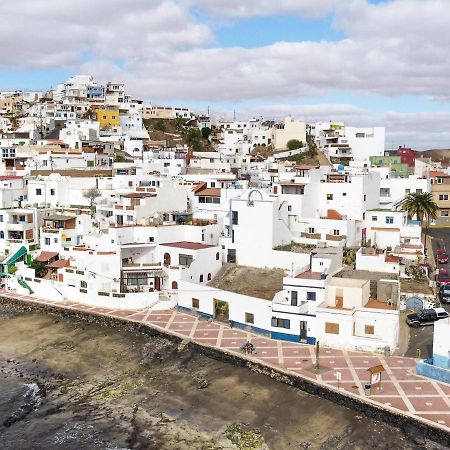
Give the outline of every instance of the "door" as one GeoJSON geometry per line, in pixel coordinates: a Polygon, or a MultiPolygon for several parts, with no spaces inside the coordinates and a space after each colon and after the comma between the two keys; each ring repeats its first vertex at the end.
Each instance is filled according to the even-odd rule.
{"type": "Polygon", "coordinates": [[[229,306],[228,302],[222,301],[223,300],[214,299],[214,319],[218,321],[227,322],[228,324],[229,320],[229,306]]]}
{"type": "Polygon", "coordinates": [[[305,321],[300,321],[300,342],[307,341],[307,322],[305,321]]]}
{"type": "Polygon", "coordinates": [[[115,216],[117,217],[117,225],[122,226],[123,226],[123,215],[119,215],[115,216]]]}

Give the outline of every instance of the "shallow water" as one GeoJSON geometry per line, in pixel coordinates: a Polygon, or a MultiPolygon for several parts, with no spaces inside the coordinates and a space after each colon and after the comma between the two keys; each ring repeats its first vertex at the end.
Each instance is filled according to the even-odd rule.
{"type": "Polygon", "coordinates": [[[0,305],[0,449],[227,449],[235,448],[248,449],[440,449],[445,447],[424,440],[413,430],[406,435],[398,429],[362,416],[355,412],[244,369],[214,360],[161,338],[150,337],[137,333],[38,312],[21,312],[0,305]]]}

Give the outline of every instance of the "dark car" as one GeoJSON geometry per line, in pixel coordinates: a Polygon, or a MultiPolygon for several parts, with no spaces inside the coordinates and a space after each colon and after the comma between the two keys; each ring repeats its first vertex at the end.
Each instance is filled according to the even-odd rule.
{"type": "Polygon", "coordinates": [[[438,286],[446,285],[450,284],[450,278],[448,270],[446,269],[441,268],[438,273],[436,277],[436,282],[438,286]]]}
{"type": "Polygon", "coordinates": [[[439,299],[441,303],[450,303],[450,285],[444,285],[440,287],[439,292],[439,299]]]}
{"type": "Polygon", "coordinates": [[[432,309],[425,309],[420,311],[416,313],[410,314],[407,317],[406,321],[409,326],[416,328],[422,326],[431,325],[439,319],[448,318],[449,316],[448,312],[442,308],[436,308],[432,309]]]}
{"type": "Polygon", "coordinates": [[[447,264],[449,259],[445,248],[442,247],[437,249],[437,260],[439,264],[447,264]]]}

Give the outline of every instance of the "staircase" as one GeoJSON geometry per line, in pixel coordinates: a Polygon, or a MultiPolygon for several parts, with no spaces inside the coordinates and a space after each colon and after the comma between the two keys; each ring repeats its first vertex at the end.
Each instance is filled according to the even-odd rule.
{"type": "Polygon", "coordinates": [[[18,282],[20,286],[24,288],[29,290],[30,295],[33,294],[33,291],[29,285],[22,279],[18,279],[18,282]]]}

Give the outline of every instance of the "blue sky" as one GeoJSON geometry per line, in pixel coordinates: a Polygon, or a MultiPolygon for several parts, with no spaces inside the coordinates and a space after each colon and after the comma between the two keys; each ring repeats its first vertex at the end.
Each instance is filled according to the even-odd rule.
{"type": "Polygon", "coordinates": [[[122,0],[79,0],[75,2],[20,0],[2,0],[2,25],[0,32],[3,44],[0,48],[0,89],[46,89],[78,73],[91,74],[100,81],[124,81],[130,94],[154,103],[181,104],[205,111],[208,106],[219,114],[231,116],[235,109],[240,117],[262,115],[275,119],[291,113],[305,120],[344,120],[355,125],[385,125],[390,140],[423,148],[441,146],[450,147],[450,96],[448,88],[450,33],[448,25],[448,0],[371,0],[135,0],[125,8],[122,0]],[[17,28],[28,30],[22,35],[17,34],[17,28]]]}

